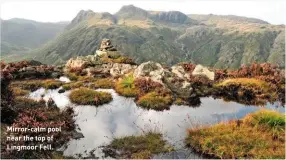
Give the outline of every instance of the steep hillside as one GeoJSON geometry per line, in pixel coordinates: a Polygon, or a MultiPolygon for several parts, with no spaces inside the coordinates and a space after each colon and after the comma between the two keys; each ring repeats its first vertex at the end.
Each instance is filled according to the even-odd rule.
{"type": "Polygon", "coordinates": [[[64,30],[64,28],[67,24],[67,22],[55,23],[46,23],[38,22],[30,20],[14,18],[14,19],[5,20],[1,20],[1,55],[4,56],[8,56],[17,55],[40,46],[50,40],[54,38],[59,33],[64,30]]]}
{"type": "Polygon", "coordinates": [[[179,62],[186,61],[198,64],[199,63],[208,66],[213,66],[219,68],[237,68],[243,64],[269,62],[284,67],[285,35],[285,26],[271,25],[264,21],[256,19],[235,16],[193,15],[188,16],[183,13],[176,11],[165,12],[155,11],[146,11],[132,5],[122,7],[115,15],[107,13],[96,13],[92,11],[80,11],[60,36],[39,49],[35,50],[29,54],[30,57],[41,61],[45,63],[59,64],[63,63],[71,57],[82,55],[94,54],[96,49],[98,49],[101,39],[106,38],[111,39],[121,53],[129,56],[135,59],[138,63],[151,60],[167,65],[171,65],[179,62]]]}

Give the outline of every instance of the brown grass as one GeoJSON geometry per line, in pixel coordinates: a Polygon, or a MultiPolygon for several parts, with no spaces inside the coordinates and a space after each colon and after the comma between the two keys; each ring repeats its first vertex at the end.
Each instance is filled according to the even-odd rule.
{"type": "Polygon", "coordinates": [[[253,158],[257,159],[268,158],[285,158],[285,116],[273,111],[264,110],[251,114],[250,114],[241,120],[233,120],[226,123],[220,123],[210,127],[206,127],[191,129],[190,128],[188,132],[188,136],[186,139],[186,144],[192,146],[195,150],[214,157],[226,159],[247,158],[245,159],[253,158]]]}
{"type": "Polygon", "coordinates": [[[110,93],[104,92],[98,92],[91,89],[86,88],[82,87],[83,88],[76,89],[72,91],[69,97],[70,97],[71,102],[82,105],[100,105],[105,103],[109,103],[112,99],[112,97],[110,93]]]}

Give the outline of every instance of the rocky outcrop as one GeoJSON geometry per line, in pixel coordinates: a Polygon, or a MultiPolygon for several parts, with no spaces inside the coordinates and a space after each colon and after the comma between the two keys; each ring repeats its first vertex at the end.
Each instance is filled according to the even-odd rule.
{"type": "Polygon", "coordinates": [[[90,56],[81,56],[73,58],[72,58],[66,62],[65,69],[80,68],[85,68],[89,66],[90,65],[96,64],[97,61],[98,63],[98,57],[93,55],[88,55],[90,56]]]}
{"type": "Polygon", "coordinates": [[[196,66],[193,72],[192,73],[193,76],[199,76],[197,75],[202,76],[204,76],[211,80],[214,80],[215,74],[215,73],[210,71],[208,68],[201,65],[196,65],[196,66]]]}
{"type": "Polygon", "coordinates": [[[171,76],[171,72],[166,69],[164,69],[161,65],[161,64],[150,61],[143,63],[136,68],[133,75],[134,75],[134,78],[146,77],[150,77],[152,81],[158,82],[162,84],[163,84],[163,78],[166,77],[171,76]]]}
{"type": "Polygon", "coordinates": [[[173,73],[178,77],[183,79],[187,79],[187,81],[190,77],[190,73],[186,72],[184,68],[182,67],[184,66],[179,65],[175,65],[171,67],[171,72],[173,73]]]}
{"type": "Polygon", "coordinates": [[[186,98],[191,97],[191,96],[193,93],[193,87],[192,89],[191,84],[189,81],[190,77],[190,73],[186,71],[182,65],[176,65],[171,67],[172,76],[164,79],[164,82],[171,90],[173,92],[178,96],[182,98],[186,98]]]}
{"type": "Polygon", "coordinates": [[[137,68],[137,66],[128,64],[125,64],[115,63],[110,70],[110,72],[111,76],[115,77],[123,75],[128,73],[132,71],[136,68],[137,68]]]}

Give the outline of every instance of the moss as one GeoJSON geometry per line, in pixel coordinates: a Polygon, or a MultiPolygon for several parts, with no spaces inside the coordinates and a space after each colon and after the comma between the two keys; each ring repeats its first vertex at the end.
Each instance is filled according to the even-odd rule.
{"type": "Polygon", "coordinates": [[[66,76],[72,81],[77,81],[79,77],[80,76],[78,76],[74,73],[65,73],[65,77],[66,76]]]}
{"type": "Polygon", "coordinates": [[[175,105],[189,105],[188,102],[181,98],[176,98],[174,102],[175,105]]]}
{"type": "Polygon", "coordinates": [[[69,82],[71,83],[67,83],[63,85],[62,84],[63,89],[68,90],[82,87],[84,86],[84,83],[82,82],[69,82]]]}
{"type": "Polygon", "coordinates": [[[41,80],[26,80],[22,81],[15,81],[11,83],[11,86],[14,87],[18,87],[24,90],[34,91],[42,87],[42,83],[43,84],[41,80]]]}
{"type": "Polygon", "coordinates": [[[92,82],[96,81],[96,78],[88,76],[78,76],[78,80],[77,78],[78,81],[88,82],[92,82]]]}
{"type": "Polygon", "coordinates": [[[102,92],[98,92],[91,89],[85,88],[82,87],[82,88],[77,89],[72,91],[69,97],[70,97],[71,102],[82,105],[100,105],[105,103],[109,103],[112,99],[112,97],[110,93],[102,92]]]}
{"type": "Polygon", "coordinates": [[[161,95],[154,91],[154,92],[147,93],[147,94],[143,96],[138,99],[137,103],[144,108],[158,110],[170,109],[169,108],[172,102],[172,97],[169,95],[161,95]]]}
{"type": "Polygon", "coordinates": [[[114,88],[115,86],[114,80],[110,78],[102,78],[104,79],[100,79],[96,80],[92,85],[91,83],[91,87],[96,88],[103,88],[107,89],[114,88]]]}
{"type": "Polygon", "coordinates": [[[29,98],[23,97],[17,97],[15,98],[14,107],[17,109],[19,109],[32,108],[45,106],[45,101],[37,101],[29,98]]]}
{"type": "Polygon", "coordinates": [[[20,88],[16,87],[12,87],[12,91],[14,96],[24,96],[28,94],[30,92],[28,90],[24,90],[20,88]]]}
{"type": "Polygon", "coordinates": [[[222,97],[227,100],[231,100],[236,101],[243,104],[250,105],[265,105],[268,101],[272,102],[276,101],[279,97],[278,98],[278,93],[273,85],[265,81],[253,78],[234,78],[230,79],[227,79],[215,85],[214,86],[214,94],[215,94],[222,97]]]}
{"type": "Polygon", "coordinates": [[[216,85],[216,86],[220,87],[218,86],[228,86],[232,84],[236,84],[241,85],[245,87],[250,87],[250,88],[254,87],[258,87],[266,91],[268,91],[270,89],[270,85],[266,82],[262,80],[260,80],[253,78],[232,78],[234,79],[229,79],[225,80],[222,82],[216,85]]]}
{"type": "Polygon", "coordinates": [[[13,87],[17,87],[23,89],[23,90],[34,91],[42,87],[46,89],[55,89],[60,87],[60,86],[64,83],[53,79],[47,79],[45,80],[30,80],[16,81],[12,82],[11,85],[13,87]]]}
{"type": "Polygon", "coordinates": [[[47,89],[55,89],[60,87],[60,86],[64,83],[59,81],[53,80],[47,80],[42,82],[42,86],[47,89]]]}
{"type": "Polygon", "coordinates": [[[161,134],[149,132],[147,134],[139,136],[130,136],[119,138],[114,139],[107,147],[107,148],[111,148],[113,150],[117,150],[121,152],[117,152],[114,154],[119,154],[117,158],[127,158],[146,159],[151,158],[152,154],[156,154],[161,153],[168,152],[173,150],[173,148],[167,145],[165,139],[164,141],[161,134]]]}
{"type": "Polygon", "coordinates": [[[116,92],[123,96],[128,97],[134,97],[138,95],[139,94],[139,90],[135,87],[134,80],[133,76],[128,75],[130,76],[125,76],[124,78],[120,80],[116,83],[115,88],[116,92]]]}
{"type": "Polygon", "coordinates": [[[204,127],[192,129],[189,130],[188,135],[186,139],[186,143],[196,150],[200,152],[220,158],[227,159],[241,158],[246,159],[255,158],[253,159],[272,158],[285,158],[285,154],[284,150],[285,146],[285,115],[282,115],[273,111],[264,110],[254,113],[250,114],[241,120],[233,120],[226,123],[220,123],[210,127],[204,127]]]}

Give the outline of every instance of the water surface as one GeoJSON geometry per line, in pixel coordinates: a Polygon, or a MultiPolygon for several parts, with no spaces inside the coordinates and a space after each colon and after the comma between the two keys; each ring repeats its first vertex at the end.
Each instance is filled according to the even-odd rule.
{"type": "MultiPolygon", "coordinates": [[[[176,148],[182,154],[189,154],[180,156],[177,158],[200,158],[200,156],[185,149],[183,141],[186,136],[186,129],[198,125],[210,125],[222,121],[243,117],[247,114],[263,108],[284,112],[284,108],[275,104],[268,104],[264,107],[247,106],[234,102],[225,102],[221,99],[215,99],[210,97],[206,98],[201,98],[201,106],[194,108],[187,106],[172,105],[169,110],[162,111],[146,110],[141,108],[136,105],[133,98],[127,98],[120,96],[112,89],[100,89],[98,90],[112,93],[113,101],[108,104],[102,105],[97,107],[89,105],[77,105],[71,103],[68,97],[70,91],[62,93],[58,93],[59,89],[53,90],[46,90],[42,88],[33,92],[28,96],[31,98],[40,99],[42,94],[45,100],[52,98],[58,107],[62,109],[67,106],[70,106],[74,108],[76,115],[74,118],[80,129],[78,131],[84,134],[84,138],[77,140],[71,140],[63,153],[68,156],[73,156],[80,153],[84,158],[92,150],[95,155],[101,158],[103,154],[100,146],[109,144],[115,137],[118,137],[134,135],[139,135],[145,132],[152,131],[158,131],[163,134],[163,138],[176,148]]],[[[154,158],[174,158],[174,155],[166,154],[164,155],[158,155],[154,158]]]]}

